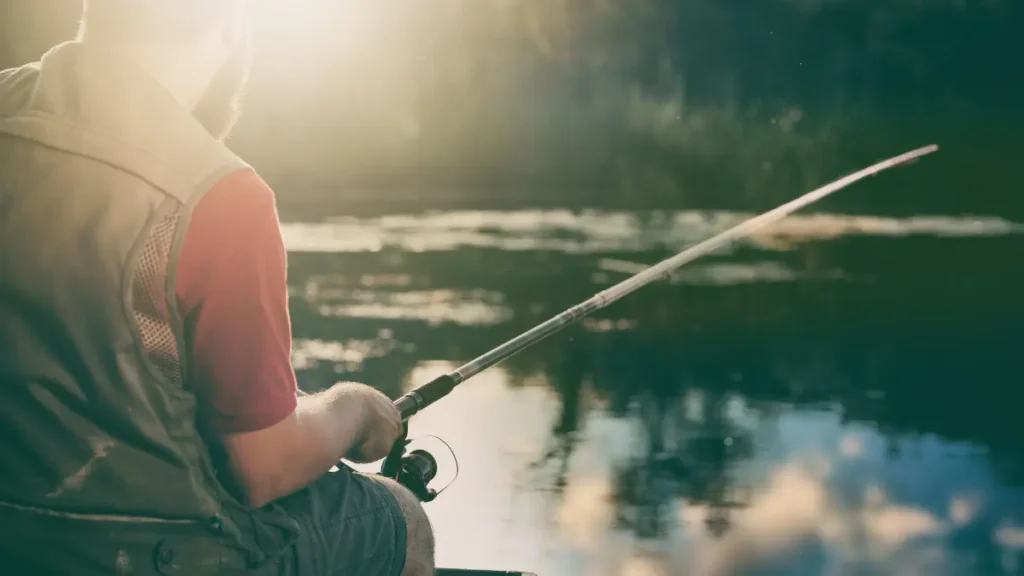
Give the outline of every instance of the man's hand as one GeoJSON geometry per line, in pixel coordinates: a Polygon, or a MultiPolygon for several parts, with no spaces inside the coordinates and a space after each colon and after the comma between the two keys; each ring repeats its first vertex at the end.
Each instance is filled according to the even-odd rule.
{"type": "Polygon", "coordinates": [[[352,398],[361,403],[362,424],[359,444],[345,458],[356,463],[371,463],[386,457],[393,445],[402,434],[403,426],[400,412],[386,395],[371,387],[353,383],[345,383],[338,386],[351,386],[352,398]]]}
{"type": "Polygon", "coordinates": [[[353,383],[339,383],[324,391],[300,397],[295,411],[279,423],[263,430],[229,435],[222,439],[235,475],[244,491],[250,505],[260,507],[303,488],[327,472],[343,458],[360,463],[373,462],[386,456],[395,440],[402,434],[401,415],[388,397],[367,385],[353,383]]]}

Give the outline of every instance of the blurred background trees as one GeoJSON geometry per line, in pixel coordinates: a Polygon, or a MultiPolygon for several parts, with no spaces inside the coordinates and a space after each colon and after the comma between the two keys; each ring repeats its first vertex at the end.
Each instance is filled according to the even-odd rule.
{"type": "MultiPolygon", "coordinates": [[[[1024,182],[1014,164],[1022,149],[1018,136],[1024,124],[1020,29],[1024,22],[1024,4],[1013,0],[448,0],[393,2],[314,0],[252,0],[257,56],[245,116],[231,143],[277,188],[284,211],[367,202],[554,204],[640,208],[764,208],[883,157],[934,141],[942,148],[941,161],[929,161],[927,168],[886,176],[884,193],[837,198],[827,209],[863,212],[909,213],[968,212],[1024,216],[1024,202],[1010,193],[1024,182]]],[[[38,57],[47,47],[74,34],[78,0],[4,0],[0,64],[6,68],[38,57]]]]}

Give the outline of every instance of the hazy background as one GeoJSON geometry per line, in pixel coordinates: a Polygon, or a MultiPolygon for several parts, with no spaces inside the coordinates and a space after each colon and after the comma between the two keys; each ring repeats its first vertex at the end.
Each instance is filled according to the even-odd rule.
{"type": "MultiPolygon", "coordinates": [[[[847,172],[918,146],[937,143],[940,153],[867,180],[722,253],[701,260],[465,384],[412,421],[412,436],[436,434],[449,443],[460,461],[458,480],[427,509],[436,529],[440,565],[529,570],[546,575],[839,576],[1006,576],[1024,574],[1024,442],[1021,345],[1024,340],[1024,197],[1021,192],[1024,1],[1016,0],[444,0],[372,1],[253,0],[257,56],[244,117],[230,143],[276,188],[288,250],[294,360],[301,386],[312,391],[344,378],[372,383],[393,397],[468,360],[635,271],[847,172]]],[[[70,0],[0,0],[0,67],[24,63],[74,33],[78,3],[70,0]]]]}
{"type": "MultiPolygon", "coordinates": [[[[1006,0],[450,0],[387,2],[346,0],[252,0],[257,56],[246,114],[232,143],[277,188],[286,214],[354,201],[379,205],[397,201],[501,203],[518,205],[597,204],[630,208],[763,208],[865,163],[926,143],[940,142],[945,154],[926,169],[889,176],[871,194],[845,194],[833,205],[858,212],[973,212],[1021,215],[1024,204],[1015,193],[1023,179],[1014,164],[1021,151],[1019,132],[1024,123],[1022,67],[1024,3],[1006,0]]],[[[3,0],[0,67],[23,63],[73,33],[79,2],[72,0],[3,0]]]]}

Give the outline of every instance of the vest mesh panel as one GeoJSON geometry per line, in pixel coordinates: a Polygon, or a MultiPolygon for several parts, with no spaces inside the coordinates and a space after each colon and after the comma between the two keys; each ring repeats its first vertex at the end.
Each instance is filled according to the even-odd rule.
{"type": "Polygon", "coordinates": [[[133,298],[133,315],[147,356],[161,374],[170,382],[181,385],[180,358],[167,304],[167,271],[174,238],[175,228],[181,213],[176,210],[161,219],[152,229],[143,246],[133,272],[132,294],[133,298]]]}

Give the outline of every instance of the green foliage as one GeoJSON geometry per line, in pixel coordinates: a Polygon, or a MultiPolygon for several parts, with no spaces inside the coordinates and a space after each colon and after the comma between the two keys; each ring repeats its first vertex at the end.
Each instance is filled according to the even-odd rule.
{"type": "MultiPolygon", "coordinates": [[[[953,147],[962,168],[934,171],[936,187],[963,177],[963,167],[999,172],[992,148],[1014,140],[1024,123],[1017,104],[1024,92],[1007,68],[1009,54],[1021,53],[1017,35],[1024,5],[1004,0],[732,0],[443,0],[395,2],[253,2],[257,57],[244,117],[231,143],[276,186],[283,203],[343,198],[463,200],[516,197],[524,203],[559,198],[567,204],[613,204],[628,207],[762,207],[906,148],[933,142],[953,147]]],[[[8,56],[42,44],[41,24],[59,16],[29,0],[15,0],[11,13],[31,31],[32,39],[4,34],[8,56]]],[[[950,188],[929,193],[933,207],[937,196],[956,206],[964,190],[950,188]]],[[[63,11],[69,22],[48,30],[73,30],[74,9],[63,11]]],[[[1006,170],[1002,188],[1021,180],[1006,170]]],[[[994,199],[975,209],[999,205],[994,199]]]]}

